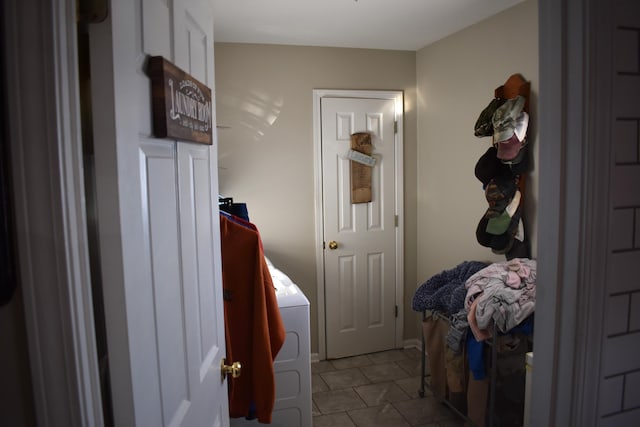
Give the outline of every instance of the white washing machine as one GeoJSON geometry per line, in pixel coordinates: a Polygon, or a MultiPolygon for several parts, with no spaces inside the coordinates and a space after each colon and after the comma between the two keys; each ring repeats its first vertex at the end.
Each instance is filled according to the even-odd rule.
{"type": "MultiPolygon", "coordinates": [[[[297,285],[292,282],[288,276],[274,266],[267,259],[275,288],[281,315],[286,331],[285,341],[274,362],[274,367],[276,387],[276,397],[271,426],[280,427],[312,427],[311,363],[310,358],[310,318],[309,301],[297,285]]],[[[233,418],[229,421],[232,427],[264,425],[255,420],[247,420],[243,418],[233,418]]]]}

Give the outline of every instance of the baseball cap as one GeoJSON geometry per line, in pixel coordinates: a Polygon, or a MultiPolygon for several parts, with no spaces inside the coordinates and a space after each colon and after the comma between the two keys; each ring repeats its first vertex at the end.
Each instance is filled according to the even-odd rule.
{"type": "Polygon", "coordinates": [[[477,179],[481,181],[484,187],[486,186],[492,178],[500,176],[508,176],[512,175],[511,166],[498,159],[497,154],[497,148],[491,145],[487,150],[477,161],[474,172],[477,179]]]}
{"type": "Polygon", "coordinates": [[[529,117],[526,112],[522,111],[514,122],[510,123],[509,127],[514,127],[511,136],[505,140],[496,139],[498,138],[494,134],[494,143],[497,147],[497,157],[504,161],[510,161],[516,158],[521,149],[526,143],[526,134],[528,126],[529,117]]]}
{"type": "Polygon", "coordinates": [[[485,189],[485,196],[489,205],[485,215],[486,218],[493,218],[499,216],[504,211],[511,201],[517,190],[517,184],[515,176],[499,176],[491,179],[485,189]]]}
{"type": "Polygon", "coordinates": [[[494,133],[493,132],[494,141],[503,141],[509,139],[513,134],[515,130],[517,118],[520,116],[525,104],[525,99],[522,95],[515,98],[509,99],[503,104],[496,109],[492,117],[492,121],[494,133]]]}
{"type": "Polygon", "coordinates": [[[520,192],[517,190],[514,196],[510,202],[502,213],[496,217],[490,218],[488,220],[486,229],[487,233],[494,235],[500,235],[504,233],[508,230],[512,218],[515,214],[519,206],[520,201],[521,197],[520,192]]]}
{"type": "Polygon", "coordinates": [[[501,98],[494,98],[483,110],[479,116],[475,124],[474,129],[474,135],[477,137],[484,137],[493,135],[493,127],[492,118],[497,108],[504,104],[506,100],[501,98]]]}
{"type": "Polygon", "coordinates": [[[499,254],[504,254],[510,251],[513,245],[513,243],[521,221],[521,207],[518,207],[511,219],[505,232],[499,235],[495,235],[487,232],[487,226],[490,219],[483,216],[480,220],[476,229],[476,237],[479,244],[483,246],[491,248],[492,252],[499,254]]]}

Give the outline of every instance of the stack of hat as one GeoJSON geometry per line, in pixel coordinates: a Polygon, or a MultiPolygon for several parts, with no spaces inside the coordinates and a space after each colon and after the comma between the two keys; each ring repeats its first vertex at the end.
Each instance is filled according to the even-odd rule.
{"type": "Polygon", "coordinates": [[[488,177],[493,177],[494,173],[500,175],[505,173],[514,175],[518,175],[526,171],[528,167],[528,158],[526,150],[527,142],[526,136],[529,119],[528,113],[524,111],[525,99],[522,95],[506,100],[495,97],[481,113],[474,127],[474,134],[478,137],[492,137],[492,146],[480,159],[476,167],[476,176],[486,185],[488,177]]]}
{"type": "Polygon", "coordinates": [[[489,207],[479,222],[476,232],[477,242],[486,247],[490,247],[494,253],[507,254],[507,258],[528,256],[524,241],[524,232],[521,217],[521,195],[518,189],[519,175],[527,171],[528,164],[526,131],[528,127],[529,116],[524,110],[525,98],[521,96],[506,100],[495,97],[479,116],[474,128],[474,134],[478,137],[492,137],[492,145],[478,161],[475,167],[475,175],[482,182],[489,207]]]}
{"type": "Polygon", "coordinates": [[[500,176],[490,180],[485,189],[485,195],[489,206],[479,222],[476,231],[477,240],[483,246],[491,248],[494,253],[501,254],[506,254],[518,249],[518,254],[524,248],[524,232],[521,217],[521,194],[517,187],[517,178],[513,177],[500,176]]]}

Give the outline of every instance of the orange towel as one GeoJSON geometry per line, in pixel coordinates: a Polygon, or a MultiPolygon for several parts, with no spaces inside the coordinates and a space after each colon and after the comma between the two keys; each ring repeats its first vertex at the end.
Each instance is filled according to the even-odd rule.
{"type": "Polygon", "coordinates": [[[254,416],[262,423],[271,423],[272,413],[275,401],[275,378],[273,362],[284,342],[285,332],[278,305],[273,284],[263,252],[259,233],[255,230],[235,222],[222,215],[220,216],[225,328],[228,364],[238,361],[242,364],[241,376],[237,378],[229,378],[229,410],[231,418],[254,416]]]}

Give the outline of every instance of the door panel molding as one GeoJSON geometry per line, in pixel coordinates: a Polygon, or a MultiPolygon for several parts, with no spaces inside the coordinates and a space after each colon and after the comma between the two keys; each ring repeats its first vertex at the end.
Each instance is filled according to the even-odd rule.
{"type": "MultiPolygon", "coordinates": [[[[394,100],[396,104],[396,111],[397,131],[395,135],[395,205],[398,222],[395,241],[396,251],[396,285],[395,296],[398,307],[398,316],[396,320],[395,347],[403,347],[404,275],[404,230],[403,217],[404,195],[403,142],[403,91],[334,90],[330,89],[314,89],[313,94],[313,123],[314,145],[314,195],[316,262],[316,275],[318,303],[318,356],[320,360],[326,359],[327,354],[326,341],[325,310],[326,306],[325,295],[325,278],[323,222],[322,154],[321,109],[321,99],[327,97],[394,100]]],[[[349,136],[353,130],[349,129],[349,136]]]]}

